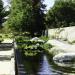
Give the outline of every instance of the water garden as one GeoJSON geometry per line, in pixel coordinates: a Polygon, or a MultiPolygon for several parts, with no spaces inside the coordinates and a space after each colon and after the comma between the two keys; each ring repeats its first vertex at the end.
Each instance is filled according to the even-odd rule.
{"type": "Polygon", "coordinates": [[[75,1],[73,0],[55,0],[54,3],[53,7],[52,7],[47,10],[46,8],[46,4],[44,4],[44,0],[10,0],[4,1],[6,0],[0,0],[0,75],[75,75],[75,1]],[[7,6],[4,5],[7,4],[7,6]]]}
{"type": "Polygon", "coordinates": [[[51,75],[70,75],[75,74],[75,69],[74,64],[75,66],[75,59],[74,61],[75,57],[75,53],[74,55],[72,55],[68,53],[68,54],[63,51],[63,49],[61,52],[61,48],[60,50],[55,50],[57,49],[52,50],[53,46],[54,45],[50,43],[52,42],[48,43],[49,40],[50,42],[50,39],[49,38],[45,36],[37,37],[32,37],[34,38],[29,37],[25,36],[27,37],[20,35],[22,36],[17,36],[16,39],[17,48],[18,52],[20,52],[21,57],[18,57],[22,59],[21,62],[24,62],[22,63],[24,66],[24,74],[40,75],[46,74],[51,75]],[[62,56],[62,51],[64,53],[62,56]],[[58,56],[56,55],[61,54],[58,56]],[[57,60],[57,64],[56,62],[57,60]],[[55,58],[57,59],[54,59],[55,58]]]}
{"type": "MultiPolygon", "coordinates": [[[[22,33],[17,35],[9,34],[1,34],[0,37],[1,35],[0,40],[1,38],[0,48],[2,47],[2,43],[8,42],[7,43],[11,42],[12,38],[13,39],[15,49],[15,54],[17,55],[14,55],[18,58],[15,59],[16,64],[15,66],[16,66],[16,70],[14,71],[17,71],[16,75],[18,74],[27,75],[25,74],[31,75],[29,74],[36,75],[41,75],[45,74],[52,75],[52,74],[57,75],[74,75],[75,73],[75,55],[73,51],[72,53],[72,51],[74,48],[72,45],[73,49],[71,47],[69,44],[70,47],[65,47],[69,45],[65,43],[64,43],[64,47],[62,46],[63,44],[63,42],[60,41],[56,39],[56,40],[50,38],[46,36],[36,37],[32,37],[23,33],[22,35],[22,33]],[[21,65],[20,66],[20,69],[18,69],[19,67],[17,65],[21,65]],[[71,52],[70,53],[70,48],[71,48],[71,51],[71,52]],[[5,42],[3,41],[6,40],[5,42]],[[66,50],[67,49],[69,50],[66,50]],[[21,68],[22,67],[24,68],[21,68]]],[[[7,48],[9,51],[10,49],[11,48],[10,45],[12,44],[6,44],[5,49],[7,45],[7,48]],[[10,47],[9,50],[8,47],[9,47],[10,47]]],[[[6,59],[6,60],[10,58],[8,57],[4,59],[6,59]]],[[[5,51],[7,51],[6,49],[5,51]]],[[[8,53],[9,55],[9,52],[8,53]]]]}

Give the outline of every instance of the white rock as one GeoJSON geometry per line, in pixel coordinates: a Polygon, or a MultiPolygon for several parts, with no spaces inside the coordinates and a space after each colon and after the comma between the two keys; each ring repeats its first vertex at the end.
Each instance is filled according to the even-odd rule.
{"type": "Polygon", "coordinates": [[[60,47],[53,47],[49,50],[49,54],[50,53],[54,56],[60,53],[65,53],[65,51],[64,50],[59,48],[60,47]]]}
{"type": "Polygon", "coordinates": [[[57,38],[55,37],[62,39],[63,40],[67,40],[72,43],[73,42],[75,42],[75,26],[71,26],[73,27],[68,27],[60,28],[52,29],[48,29],[48,34],[49,38],[54,37],[52,38],[57,38]]]}
{"type": "Polygon", "coordinates": [[[30,41],[35,41],[44,42],[42,43],[46,42],[42,40],[37,37],[33,37],[35,38],[30,39],[30,41]]]}
{"type": "Polygon", "coordinates": [[[65,30],[61,32],[60,31],[59,38],[63,40],[67,40],[67,35],[68,35],[66,31],[65,30]]]}
{"type": "Polygon", "coordinates": [[[75,43],[75,31],[72,33],[71,31],[67,37],[68,41],[71,43],[75,43]]]}
{"type": "Polygon", "coordinates": [[[75,64],[71,63],[74,61],[75,61],[75,53],[60,53],[56,55],[53,57],[54,62],[58,65],[60,66],[71,67],[75,68],[75,64]]]}

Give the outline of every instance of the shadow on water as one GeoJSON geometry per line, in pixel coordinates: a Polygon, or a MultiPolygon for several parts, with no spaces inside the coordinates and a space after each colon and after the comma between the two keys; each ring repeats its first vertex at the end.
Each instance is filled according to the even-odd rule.
{"type": "Polygon", "coordinates": [[[40,54],[34,57],[25,57],[24,60],[25,67],[25,71],[27,75],[56,75],[58,73],[51,71],[53,70],[50,65],[45,54],[40,54]]]}
{"type": "Polygon", "coordinates": [[[52,56],[51,56],[47,54],[47,55],[43,53],[41,54],[40,54],[34,57],[24,57],[24,64],[26,75],[68,75],[75,74],[75,69],[71,68],[68,68],[60,67],[54,64],[52,60],[52,56]]]}
{"type": "Polygon", "coordinates": [[[40,67],[40,62],[42,62],[43,56],[42,58],[42,53],[40,56],[40,54],[34,57],[25,57],[24,63],[25,65],[25,70],[27,75],[37,75],[37,73],[40,67]]]}

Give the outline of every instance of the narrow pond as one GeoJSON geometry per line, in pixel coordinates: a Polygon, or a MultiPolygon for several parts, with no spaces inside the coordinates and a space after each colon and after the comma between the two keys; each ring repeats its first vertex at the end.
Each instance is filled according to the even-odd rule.
{"type": "Polygon", "coordinates": [[[26,75],[75,75],[75,69],[71,68],[66,68],[60,67],[54,64],[50,56],[49,54],[49,56],[46,54],[43,54],[39,55],[36,57],[31,58],[29,57],[24,58],[24,66],[25,64],[24,68],[25,66],[25,71],[26,75]]]}

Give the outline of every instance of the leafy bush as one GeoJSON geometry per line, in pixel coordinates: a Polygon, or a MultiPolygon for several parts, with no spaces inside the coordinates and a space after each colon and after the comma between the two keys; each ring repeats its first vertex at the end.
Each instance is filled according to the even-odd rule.
{"type": "Polygon", "coordinates": [[[33,43],[30,41],[24,41],[26,42],[22,44],[18,44],[18,48],[20,49],[29,50],[36,50],[40,47],[39,43],[34,43],[33,41],[33,43]]]}
{"type": "Polygon", "coordinates": [[[19,36],[15,38],[17,43],[26,43],[30,42],[28,37],[19,36]]]}
{"type": "Polygon", "coordinates": [[[3,39],[1,35],[0,38],[0,44],[3,40],[3,39]]]}
{"type": "Polygon", "coordinates": [[[18,49],[23,53],[24,53],[24,55],[28,56],[26,55],[31,56],[33,56],[37,54],[39,54],[37,53],[41,51],[41,46],[43,43],[39,41],[31,41],[28,39],[23,38],[25,37],[18,37],[17,36],[16,41],[18,45],[18,49]]]}
{"type": "Polygon", "coordinates": [[[45,50],[50,49],[52,46],[49,44],[44,44],[43,47],[45,50]]]}
{"type": "Polygon", "coordinates": [[[29,50],[27,52],[26,50],[24,54],[27,56],[32,56],[37,55],[37,51],[33,51],[29,50]]]}
{"type": "Polygon", "coordinates": [[[14,37],[15,36],[11,33],[6,34],[8,33],[6,33],[3,33],[2,36],[2,38],[10,38],[10,39],[14,37]]]}
{"type": "Polygon", "coordinates": [[[45,41],[48,41],[49,39],[49,38],[45,36],[42,36],[39,38],[45,41]]]}
{"type": "Polygon", "coordinates": [[[28,32],[24,32],[20,35],[25,36],[30,36],[30,33],[28,32]]]}

